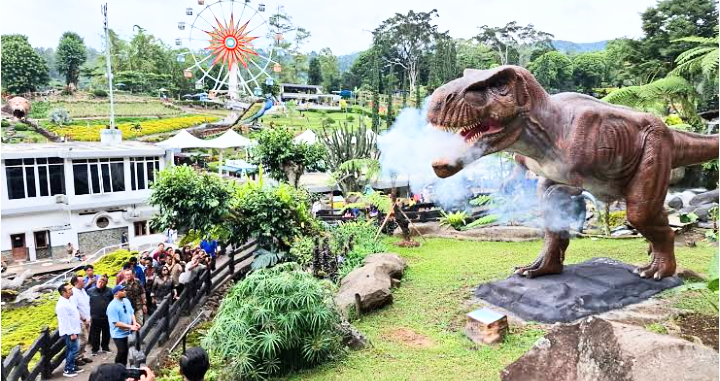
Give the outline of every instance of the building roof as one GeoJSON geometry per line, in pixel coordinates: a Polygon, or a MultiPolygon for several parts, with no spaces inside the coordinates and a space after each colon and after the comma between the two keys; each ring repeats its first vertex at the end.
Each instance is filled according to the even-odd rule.
{"type": "Polygon", "coordinates": [[[299,84],[285,83],[281,83],[280,86],[286,87],[290,87],[309,88],[314,88],[312,89],[322,88],[322,86],[320,85],[315,85],[299,84]]]}
{"type": "Polygon", "coordinates": [[[46,157],[77,158],[123,157],[134,156],[160,156],[165,154],[165,149],[146,143],[134,141],[122,141],[122,142],[109,145],[105,145],[98,142],[76,142],[54,143],[31,143],[9,144],[2,144],[1,159],[7,159],[31,158],[46,157]]]}

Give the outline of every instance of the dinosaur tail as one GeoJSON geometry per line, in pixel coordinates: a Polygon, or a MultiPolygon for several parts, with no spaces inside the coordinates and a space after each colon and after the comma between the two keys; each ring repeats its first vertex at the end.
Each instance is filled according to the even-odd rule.
{"type": "Polygon", "coordinates": [[[712,135],[705,135],[680,131],[672,130],[674,143],[672,165],[673,168],[702,163],[713,159],[717,159],[720,155],[720,135],[716,134],[712,135]]]}

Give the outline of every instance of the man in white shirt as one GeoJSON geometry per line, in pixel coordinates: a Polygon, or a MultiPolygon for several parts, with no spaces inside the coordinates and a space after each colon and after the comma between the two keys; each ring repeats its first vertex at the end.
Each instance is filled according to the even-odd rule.
{"type": "Polygon", "coordinates": [[[59,335],[64,339],[66,347],[65,366],[63,372],[63,376],[68,377],[76,377],[78,372],[82,370],[75,365],[75,357],[78,351],[78,336],[82,331],[79,311],[76,305],[70,301],[72,294],[72,286],[67,284],[62,284],[58,289],[60,296],[56,305],[56,313],[58,321],[58,325],[59,335]]]}
{"type": "Polygon", "coordinates": [[[87,344],[89,335],[89,329],[91,321],[90,304],[90,299],[84,287],[84,277],[77,275],[72,278],[71,277],[72,293],[70,300],[76,307],[79,313],[81,322],[81,330],[78,342],[78,352],[76,356],[76,363],[79,365],[84,365],[93,361],[85,356],[85,348],[87,344]]]}

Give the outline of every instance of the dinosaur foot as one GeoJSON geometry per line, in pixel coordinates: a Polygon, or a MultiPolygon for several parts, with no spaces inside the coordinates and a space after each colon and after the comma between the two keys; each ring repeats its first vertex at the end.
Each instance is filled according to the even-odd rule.
{"type": "Polygon", "coordinates": [[[666,277],[674,275],[676,268],[676,263],[674,259],[657,256],[653,254],[652,261],[648,265],[635,269],[634,273],[639,275],[642,278],[652,278],[656,280],[660,280],[666,277]]]}
{"type": "Polygon", "coordinates": [[[402,240],[404,241],[397,242],[396,245],[400,247],[418,247],[422,244],[420,242],[412,240],[402,240]]]}
{"type": "Polygon", "coordinates": [[[558,274],[562,273],[563,269],[562,263],[553,263],[544,258],[540,257],[531,264],[527,266],[521,267],[516,268],[515,274],[529,278],[532,278],[545,275],[558,274]]]}

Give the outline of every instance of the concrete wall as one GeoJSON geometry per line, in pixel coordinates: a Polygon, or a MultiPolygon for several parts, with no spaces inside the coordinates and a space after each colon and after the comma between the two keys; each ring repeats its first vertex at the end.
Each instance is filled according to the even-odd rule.
{"type": "Polygon", "coordinates": [[[128,234],[128,227],[118,227],[120,228],[104,229],[86,232],[78,233],[78,242],[81,251],[87,255],[90,255],[106,246],[117,245],[121,243],[121,238],[123,233],[128,234]]]}

